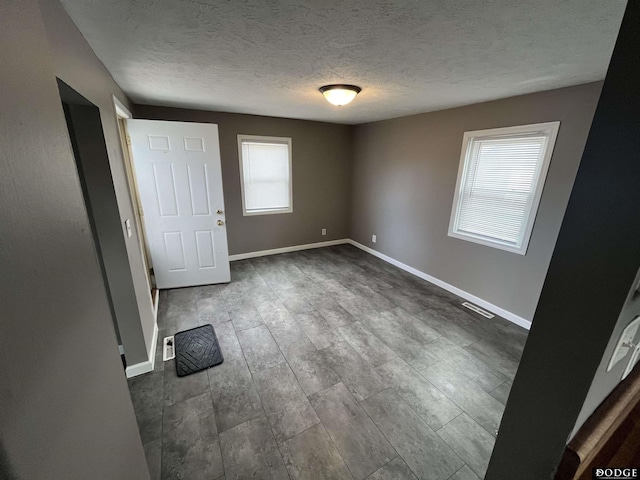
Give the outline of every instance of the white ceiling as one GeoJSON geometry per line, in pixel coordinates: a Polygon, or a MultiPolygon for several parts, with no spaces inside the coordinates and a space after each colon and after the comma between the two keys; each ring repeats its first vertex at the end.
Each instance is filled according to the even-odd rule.
{"type": "Polygon", "coordinates": [[[442,109],[603,79],[627,1],[615,0],[415,0],[61,0],[65,8],[121,88],[137,103],[267,115],[353,124],[442,109]],[[328,83],[351,83],[364,89],[351,105],[335,108],[324,100],[317,88],[328,83]]]}

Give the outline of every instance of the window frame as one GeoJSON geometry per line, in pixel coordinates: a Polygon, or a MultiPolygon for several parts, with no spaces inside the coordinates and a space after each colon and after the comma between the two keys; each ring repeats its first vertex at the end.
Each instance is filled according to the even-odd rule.
{"type": "Polygon", "coordinates": [[[559,130],[560,121],[548,122],[464,132],[460,160],[449,225],[448,236],[475,243],[522,255],[526,255],[538,211],[541,198],[559,130]],[[497,138],[504,137],[516,137],[544,132],[548,139],[542,163],[532,196],[532,200],[524,221],[524,228],[522,237],[518,246],[508,242],[458,230],[458,223],[466,177],[473,149],[471,147],[476,139],[491,137],[497,138]]]}
{"type": "Polygon", "coordinates": [[[292,156],[292,137],[282,137],[255,135],[237,134],[239,167],[240,169],[240,182],[243,216],[249,216],[279,214],[293,213],[293,179],[292,156]],[[244,162],[242,148],[243,141],[252,141],[258,143],[286,144],[288,148],[289,187],[289,207],[273,210],[247,211],[245,196],[245,187],[244,162]]]}

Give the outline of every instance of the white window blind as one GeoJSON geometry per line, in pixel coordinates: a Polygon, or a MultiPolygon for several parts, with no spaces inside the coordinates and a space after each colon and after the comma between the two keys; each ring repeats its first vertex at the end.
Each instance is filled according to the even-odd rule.
{"type": "Polygon", "coordinates": [[[449,232],[453,236],[522,254],[526,251],[558,129],[559,122],[465,133],[457,186],[449,232]]]}
{"type": "Polygon", "coordinates": [[[238,135],[239,146],[244,215],[249,215],[292,212],[291,159],[291,139],[287,138],[261,137],[238,135]]]}

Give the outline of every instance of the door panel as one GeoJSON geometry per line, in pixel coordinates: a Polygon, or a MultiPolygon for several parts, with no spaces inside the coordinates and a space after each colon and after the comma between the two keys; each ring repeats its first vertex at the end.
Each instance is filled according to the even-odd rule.
{"type": "Polygon", "coordinates": [[[209,190],[207,164],[199,166],[195,166],[187,165],[188,178],[190,190],[192,211],[194,216],[203,215],[210,215],[210,194],[209,190]]]}
{"type": "Polygon", "coordinates": [[[176,193],[175,188],[174,164],[162,164],[152,163],[155,185],[156,188],[155,193],[159,208],[159,214],[164,217],[171,216],[178,216],[178,210],[176,193]]]}
{"type": "Polygon", "coordinates": [[[211,231],[196,231],[196,246],[200,268],[215,268],[215,263],[214,240],[211,231]]]}
{"type": "Polygon", "coordinates": [[[133,159],[143,211],[143,220],[148,234],[156,281],[158,288],[173,288],[226,282],[230,281],[226,228],[224,221],[224,206],[217,125],[209,124],[140,120],[128,120],[127,126],[131,140],[133,159]]]}

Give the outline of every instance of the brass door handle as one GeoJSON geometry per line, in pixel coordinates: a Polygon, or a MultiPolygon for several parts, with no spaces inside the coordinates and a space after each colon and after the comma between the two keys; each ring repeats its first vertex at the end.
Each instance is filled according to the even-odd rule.
{"type": "Polygon", "coordinates": [[[218,209],[216,213],[220,215],[224,213],[223,212],[221,209],[218,209]]]}
{"type": "Polygon", "coordinates": [[[217,223],[218,226],[222,226],[224,225],[224,221],[220,220],[218,220],[217,223]]]}

